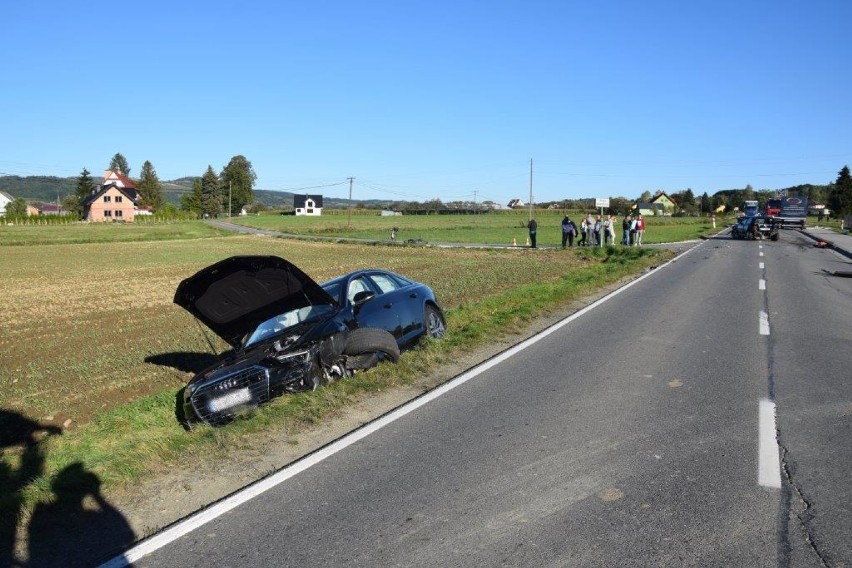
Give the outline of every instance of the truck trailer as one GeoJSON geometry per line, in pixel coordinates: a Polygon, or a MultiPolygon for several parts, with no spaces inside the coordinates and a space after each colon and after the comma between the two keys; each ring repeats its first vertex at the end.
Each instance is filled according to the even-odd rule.
{"type": "Polygon", "coordinates": [[[808,196],[788,196],[788,197],[772,199],[768,200],[766,206],[766,215],[781,219],[783,228],[805,228],[808,203],[808,196]]]}

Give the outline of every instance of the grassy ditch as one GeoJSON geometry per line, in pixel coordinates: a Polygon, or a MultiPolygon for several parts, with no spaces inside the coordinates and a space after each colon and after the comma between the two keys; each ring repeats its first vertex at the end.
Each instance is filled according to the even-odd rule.
{"type": "Polygon", "coordinates": [[[62,470],[97,476],[105,497],[180,463],[209,462],[211,456],[226,456],[230,448],[250,447],[255,433],[274,427],[294,436],[364,394],[411,383],[431,369],[499,336],[521,330],[530,320],[618,280],[664,261],[672,254],[662,250],[614,247],[601,249],[488,251],[346,245],[241,236],[190,241],[13,247],[0,251],[5,269],[0,277],[0,287],[7,296],[6,325],[0,334],[0,431],[4,431],[0,468],[0,517],[6,524],[53,498],[53,481],[62,470]],[[170,301],[178,282],[202,267],[232,254],[276,254],[289,258],[319,281],[365,266],[383,266],[432,285],[447,311],[448,336],[404,354],[399,364],[383,366],[311,393],[281,397],[249,418],[222,428],[184,431],[176,420],[176,398],[188,378],[214,360],[214,352],[224,349],[170,301]]]}

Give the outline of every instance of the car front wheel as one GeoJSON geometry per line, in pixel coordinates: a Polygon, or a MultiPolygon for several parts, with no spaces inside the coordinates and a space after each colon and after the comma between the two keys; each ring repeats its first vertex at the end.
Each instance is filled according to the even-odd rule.
{"type": "Polygon", "coordinates": [[[446,332],[445,322],[440,312],[433,306],[427,305],[425,309],[424,316],[426,327],[426,332],[428,336],[437,339],[442,338],[446,332]]]}
{"type": "Polygon", "coordinates": [[[352,370],[367,369],[375,365],[382,360],[389,360],[396,363],[400,357],[399,347],[393,335],[384,329],[374,328],[359,328],[350,332],[346,345],[343,352],[347,357],[346,367],[352,370]]]}

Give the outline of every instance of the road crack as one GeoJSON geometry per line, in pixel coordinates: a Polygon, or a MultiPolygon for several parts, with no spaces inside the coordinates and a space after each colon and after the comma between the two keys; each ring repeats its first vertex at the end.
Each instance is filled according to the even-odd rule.
{"type": "MultiPolygon", "coordinates": [[[[789,451],[782,442],[780,433],[777,429],[776,434],[781,455],[781,466],[787,489],[791,498],[787,498],[787,522],[797,522],[808,548],[816,557],[822,566],[831,567],[832,565],[826,557],[825,552],[821,550],[816,541],[812,522],[815,518],[810,500],[806,496],[802,487],[794,478],[795,464],[788,459],[789,451]]],[[[789,526],[786,534],[789,540],[789,526]]],[[[789,548],[789,542],[784,544],[789,548]]]]}

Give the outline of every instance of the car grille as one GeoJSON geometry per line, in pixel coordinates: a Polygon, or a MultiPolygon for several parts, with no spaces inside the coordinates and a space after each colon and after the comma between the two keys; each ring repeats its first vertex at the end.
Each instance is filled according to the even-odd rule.
{"type": "Polygon", "coordinates": [[[202,420],[212,425],[219,425],[231,421],[234,417],[248,409],[252,409],[269,400],[269,378],[267,369],[260,366],[253,366],[225,377],[217,381],[201,387],[192,394],[190,401],[197,416],[202,420]]]}

